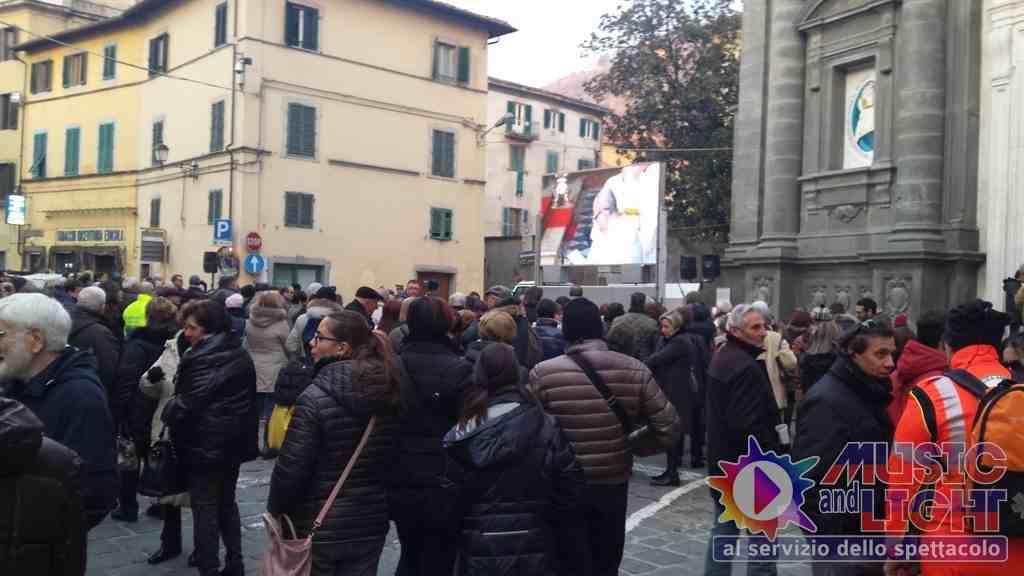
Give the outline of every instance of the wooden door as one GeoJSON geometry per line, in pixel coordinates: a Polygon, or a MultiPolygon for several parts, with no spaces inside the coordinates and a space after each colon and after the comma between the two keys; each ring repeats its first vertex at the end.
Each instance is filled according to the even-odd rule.
{"type": "Polygon", "coordinates": [[[427,290],[427,282],[432,280],[438,283],[438,289],[433,292],[434,296],[441,298],[447,301],[450,295],[451,282],[453,278],[452,274],[439,273],[433,272],[418,272],[417,279],[421,285],[421,289],[425,294],[427,290]]]}

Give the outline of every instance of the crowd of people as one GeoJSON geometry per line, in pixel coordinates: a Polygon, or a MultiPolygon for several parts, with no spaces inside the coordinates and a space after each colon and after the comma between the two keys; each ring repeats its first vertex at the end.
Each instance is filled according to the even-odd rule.
{"type": "MultiPolygon", "coordinates": [[[[85,274],[54,281],[41,290],[19,278],[0,279],[0,449],[0,479],[15,498],[0,496],[0,512],[34,526],[18,533],[26,552],[0,559],[23,573],[81,574],[85,569],[87,532],[108,516],[127,524],[139,520],[140,462],[161,443],[172,445],[179,464],[169,489],[151,500],[144,513],[164,520],[160,546],[147,560],[156,565],[183,554],[182,507],[193,509],[194,545],[188,560],[203,576],[244,574],[240,520],[235,491],[241,464],[258,458],[275,459],[266,510],[275,518],[287,516],[298,538],[313,537],[312,574],[375,575],[390,521],[401,542],[398,576],[437,574],[618,574],[624,548],[628,487],[634,457],[645,444],[666,455],[666,470],[649,481],[656,486],[678,486],[686,454],[690,465],[721,476],[720,461],[738,461],[752,435],[764,449],[831,462],[848,442],[955,440],[977,411],[978,398],[961,398],[960,428],[953,426],[944,372],[962,368],[984,381],[1022,376],[1024,339],[1005,336],[1010,319],[981,300],[915,319],[885,317],[870,298],[858,302],[855,316],[838,306],[795,311],[788,323],[779,322],[766,302],[707,305],[696,292],[672,311],[636,292],[626,308],[617,302],[598,306],[575,286],[568,297],[547,300],[538,286],[517,297],[506,286],[439,299],[434,286],[411,281],[395,290],[360,288],[346,305],[334,286],[238,286],[236,278],[222,278],[212,291],[195,275],[185,288],[183,276],[98,282],[85,274]],[[45,495],[46,509],[15,510],[33,495],[45,495]],[[940,429],[919,417],[926,402],[939,414],[940,429]],[[351,460],[351,472],[339,494],[334,487],[351,460]],[[226,551],[223,567],[217,551],[222,540],[226,551]]],[[[858,515],[824,514],[810,508],[821,534],[860,535],[858,515]]],[[[714,495],[713,536],[736,540],[742,533],[714,495]]],[[[869,568],[821,563],[815,574],[882,573],[869,568]]],[[[729,574],[732,564],[716,562],[708,549],[706,574],[729,574]]],[[[761,562],[750,571],[775,574],[774,562],[761,562]]]]}

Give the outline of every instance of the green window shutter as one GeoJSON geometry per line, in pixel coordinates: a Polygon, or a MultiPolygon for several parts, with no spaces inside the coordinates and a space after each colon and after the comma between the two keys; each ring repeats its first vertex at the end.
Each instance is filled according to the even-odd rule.
{"type": "Polygon", "coordinates": [[[299,205],[298,194],[289,192],[286,193],[285,220],[285,225],[293,227],[298,226],[299,216],[299,205]]]}
{"type": "Polygon", "coordinates": [[[63,87],[66,88],[70,87],[71,83],[71,59],[69,56],[65,56],[63,60],[63,87]]]}
{"type": "Polygon", "coordinates": [[[104,47],[104,53],[103,72],[102,76],[104,80],[114,79],[116,76],[116,67],[117,49],[116,45],[104,47]]]}
{"type": "Polygon", "coordinates": [[[532,135],[532,105],[525,105],[525,112],[524,135],[532,135]]]}
{"type": "Polygon", "coordinates": [[[437,176],[441,176],[443,171],[443,140],[441,131],[433,130],[432,163],[432,175],[437,176]]]}
{"type": "Polygon", "coordinates": [[[211,108],[211,127],[210,152],[218,152],[224,149],[224,119],[225,105],[224,100],[213,104],[211,108]]]}
{"type": "Polygon", "coordinates": [[[302,127],[302,154],[309,157],[315,157],[316,153],[316,108],[307,106],[303,106],[302,127]]]}
{"type": "Polygon", "coordinates": [[[470,82],[470,49],[467,47],[458,47],[458,64],[457,81],[460,83],[466,84],[470,82]]]}
{"type": "Polygon", "coordinates": [[[226,43],[227,35],[227,12],[228,6],[226,2],[218,5],[215,9],[215,33],[214,46],[220,46],[226,43]]]}
{"type": "Polygon", "coordinates": [[[312,228],[314,220],[313,215],[315,199],[312,194],[302,194],[300,197],[300,223],[303,227],[312,228]]]}
{"type": "Polygon", "coordinates": [[[582,118],[581,117],[579,124],[579,135],[582,139],[586,137],[587,127],[587,120],[582,118]]]}
{"type": "Polygon", "coordinates": [[[97,168],[98,173],[108,173],[113,171],[114,130],[115,126],[111,123],[100,125],[99,134],[99,146],[97,168]]]}
{"type": "Polygon", "coordinates": [[[299,31],[300,25],[299,21],[301,12],[299,7],[289,2],[286,6],[285,33],[285,41],[286,45],[295,47],[299,45],[299,31]]]}
{"type": "Polygon", "coordinates": [[[33,178],[46,178],[47,136],[46,132],[33,135],[33,162],[31,171],[33,178]]]}
{"type": "Polygon", "coordinates": [[[301,123],[302,115],[300,105],[296,104],[289,104],[288,110],[287,131],[287,153],[293,155],[299,155],[301,152],[300,139],[301,141],[301,123]]]}
{"type": "Polygon", "coordinates": [[[431,239],[440,239],[441,237],[443,224],[440,210],[436,208],[430,208],[430,218],[431,218],[429,235],[431,239]]]}
{"type": "Polygon", "coordinates": [[[38,80],[40,67],[38,63],[34,63],[36,64],[32,64],[30,71],[30,91],[33,95],[38,92],[38,80]]]}
{"type": "Polygon", "coordinates": [[[161,199],[157,197],[151,199],[150,214],[150,228],[158,228],[160,225],[161,199]]]}
{"type": "Polygon", "coordinates": [[[552,113],[549,109],[545,109],[543,119],[543,125],[545,129],[549,129],[551,126],[551,117],[552,113]]]}
{"type": "Polygon", "coordinates": [[[436,40],[433,45],[432,64],[432,79],[437,80],[439,77],[439,67],[440,49],[440,45],[436,40]]]}
{"type": "Polygon", "coordinates": [[[600,140],[600,123],[596,122],[594,122],[592,127],[593,131],[593,140],[598,141],[600,140]]]}
{"type": "Polygon", "coordinates": [[[152,128],[152,146],[151,146],[152,162],[153,166],[158,165],[158,159],[156,150],[158,146],[164,142],[163,135],[164,124],[163,121],[158,121],[153,123],[152,128]]]}
{"type": "Polygon", "coordinates": [[[87,83],[88,75],[88,54],[83,53],[80,57],[81,59],[80,77],[75,80],[77,84],[85,85],[87,83]]]}
{"type": "Polygon", "coordinates": [[[563,113],[559,113],[558,124],[558,131],[564,133],[565,131],[565,114],[563,113]]]}
{"type": "Polygon", "coordinates": [[[303,22],[303,30],[302,47],[306,49],[315,51],[318,50],[318,22],[319,24],[318,10],[304,6],[302,10],[303,22]]]}
{"type": "Polygon", "coordinates": [[[550,174],[558,171],[559,158],[557,152],[549,151],[548,150],[546,158],[546,172],[550,174]]]}
{"type": "Polygon", "coordinates": [[[451,178],[455,178],[455,134],[444,131],[443,136],[444,148],[443,146],[444,158],[444,162],[443,167],[445,176],[451,178]]]}
{"type": "Polygon", "coordinates": [[[154,38],[149,41],[149,63],[148,61],[149,75],[151,76],[155,75],[159,69],[158,55],[159,53],[158,44],[159,38],[154,38]]]}
{"type": "Polygon", "coordinates": [[[451,240],[453,235],[453,211],[449,209],[445,209],[442,214],[443,224],[442,237],[446,240],[451,240]]]}
{"type": "Polygon", "coordinates": [[[218,189],[209,191],[208,200],[208,224],[212,225],[217,220],[221,218],[222,200],[222,190],[218,189]]]}
{"type": "Polygon", "coordinates": [[[77,176],[79,173],[79,159],[80,137],[80,128],[69,128],[66,130],[65,153],[65,176],[77,176]]]}
{"type": "MultiPolygon", "coordinates": [[[[514,119],[516,112],[516,104],[511,101],[507,101],[507,114],[511,114],[514,119]]],[[[505,127],[506,133],[510,133],[513,129],[515,121],[513,118],[513,121],[506,123],[505,127]]]]}
{"type": "Polygon", "coordinates": [[[520,170],[516,174],[516,194],[521,197],[525,191],[525,175],[524,171],[520,170]]]}

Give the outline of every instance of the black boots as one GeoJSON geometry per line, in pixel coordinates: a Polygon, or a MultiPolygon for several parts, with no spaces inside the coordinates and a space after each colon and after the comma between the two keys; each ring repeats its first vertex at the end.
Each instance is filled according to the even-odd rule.
{"type": "Polygon", "coordinates": [[[678,473],[678,469],[674,466],[671,466],[663,473],[650,479],[650,485],[655,486],[680,486],[680,481],[678,473]]]}
{"type": "Polygon", "coordinates": [[[147,558],[147,564],[154,565],[159,564],[179,556],[182,552],[180,548],[174,549],[169,547],[161,546],[161,548],[147,558]]]}

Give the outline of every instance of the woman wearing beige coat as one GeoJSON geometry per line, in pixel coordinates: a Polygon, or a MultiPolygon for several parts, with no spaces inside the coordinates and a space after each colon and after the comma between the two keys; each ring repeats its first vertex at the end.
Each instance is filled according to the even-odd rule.
{"type": "Polygon", "coordinates": [[[276,291],[264,291],[257,294],[249,311],[249,318],[246,324],[244,348],[250,353],[254,363],[257,377],[257,399],[261,406],[260,431],[260,451],[266,453],[266,425],[273,409],[273,394],[278,373],[287,365],[290,356],[287,344],[291,329],[288,322],[287,311],[283,298],[276,291]]]}

